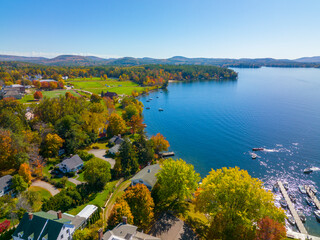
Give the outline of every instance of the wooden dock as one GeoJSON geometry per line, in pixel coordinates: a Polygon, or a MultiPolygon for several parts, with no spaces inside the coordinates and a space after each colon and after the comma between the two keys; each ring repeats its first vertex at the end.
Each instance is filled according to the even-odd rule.
{"type": "Polygon", "coordinates": [[[296,224],[300,232],[300,233],[308,235],[306,234],[308,234],[306,229],[299,216],[298,215],[296,210],[295,210],[294,206],[289,197],[286,190],[283,185],[281,181],[278,181],[278,185],[281,192],[288,205],[288,207],[290,211],[296,222],[296,224]]]}
{"type": "Polygon", "coordinates": [[[310,186],[306,185],[305,186],[306,191],[309,196],[313,201],[318,209],[320,210],[320,202],[316,196],[313,192],[309,187],[310,186]]]}
{"type": "Polygon", "coordinates": [[[173,152],[166,152],[159,154],[163,157],[168,157],[173,156],[176,154],[173,152]]]}

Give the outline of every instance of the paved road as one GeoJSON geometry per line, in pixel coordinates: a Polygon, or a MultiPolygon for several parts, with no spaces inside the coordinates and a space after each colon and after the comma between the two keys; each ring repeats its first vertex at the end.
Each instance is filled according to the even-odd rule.
{"type": "Polygon", "coordinates": [[[115,164],[115,160],[114,159],[105,157],[105,155],[106,149],[93,149],[89,151],[88,152],[95,155],[96,157],[109,162],[111,164],[111,168],[113,168],[115,164]]]}
{"type": "Polygon", "coordinates": [[[49,191],[51,194],[53,196],[59,193],[60,192],[57,188],[50,184],[46,182],[39,180],[36,181],[31,184],[31,186],[36,186],[41,187],[49,191]]]}
{"type": "Polygon", "coordinates": [[[73,183],[77,185],[83,184],[82,183],[82,182],[76,179],[72,178],[68,178],[68,181],[73,183]]]}

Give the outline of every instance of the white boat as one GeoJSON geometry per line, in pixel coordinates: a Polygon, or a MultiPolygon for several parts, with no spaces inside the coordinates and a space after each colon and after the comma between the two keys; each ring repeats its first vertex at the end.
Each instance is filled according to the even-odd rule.
{"type": "Polygon", "coordinates": [[[304,186],[303,185],[299,185],[298,187],[300,191],[302,194],[306,194],[306,190],[304,186]]]}
{"type": "Polygon", "coordinates": [[[315,186],[311,185],[309,185],[310,190],[315,194],[317,194],[317,190],[316,190],[315,186]]]}
{"type": "Polygon", "coordinates": [[[308,174],[309,173],[313,172],[314,171],[320,171],[320,168],[316,167],[312,167],[304,169],[304,173],[308,174]]]}
{"type": "Polygon", "coordinates": [[[258,155],[254,153],[251,154],[252,159],[256,159],[258,155]]]}
{"type": "Polygon", "coordinates": [[[288,182],[284,182],[283,185],[286,190],[290,189],[289,188],[288,182]]]}
{"type": "Polygon", "coordinates": [[[316,217],[316,218],[320,223],[320,210],[316,210],[315,212],[314,210],[314,213],[316,217]]]}
{"type": "Polygon", "coordinates": [[[308,205],[311,206],[315,206],[315,204],[311,198],[309,197],[305,197],[305,199],[308,205]]]}
{"type": "Polygon", "coordinates": [[[303,223],[306,222],[306,217],[304,213],[303,214],[303,209],[299,209],[298,208],[297,213],[299,217],[303,223]]]}
{"type": "Polygon", "coordinates": [[[287,221],[288,219],[288,221],[291,225],[295,225],[296,224],[295,220],[293,216],[289,215],[287,221]]]}
{"type": "Polygon", "coordinates": [[[286,209],[288,206],[288,205],[285,199],[282,199],[279,201],[281,206],[286,209]]]}
{"type": "Polygon", "coordinates": [[[291,193],[289,195],[290,200],[294,203],[296,203],[297,199],[295,195],[291,193]]]}

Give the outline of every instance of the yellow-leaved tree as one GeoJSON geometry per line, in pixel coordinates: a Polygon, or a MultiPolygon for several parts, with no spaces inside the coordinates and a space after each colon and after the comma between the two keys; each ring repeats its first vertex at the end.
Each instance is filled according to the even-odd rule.
{"type": "Polygon", "coordinates": [[[273,195],[270,191],[266,191],[263,186],[263,182],[256,178],[252,178],[247,171],[237,168],[224,168],[216,170],[212,170],[207,177],[203,179],[202,183],[196,193],[196,209],[208,216],[210,223],[207,239],[244,239],[249,240],[255,238],[255,234],[257,223],[266,216],[282,224],[284,223],[285,215],[283,210],[278,208],[274,204],[274,200],[273,195]]]}

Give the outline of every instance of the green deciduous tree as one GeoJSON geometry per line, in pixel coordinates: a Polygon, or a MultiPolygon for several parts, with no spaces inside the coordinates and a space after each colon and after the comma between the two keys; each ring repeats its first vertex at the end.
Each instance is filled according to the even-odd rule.
{"type": "Polygon", "coordinates": [[[137,159],[136,154],[132,145],[132,144],[128,138],[125,138],[123,143],[121,145],[119,151],[118,160],[120,161],[121,169],[121,173],[125,176],[129,176],[137,172],[138,168],[139,168],[139,164],[137,159]]]}
{"type": "Polygon", "coordinates": [[[109,135],[112,136],[125,133],[127,131],[127,127],[125,122],[122,117],[118,114],[117,113],[113,113],[109,116],[108,120],[109,122],[107,130],[109,135]]]}
{"type": "Polygon", "coordinates": [[[84,178],[88,183],[90,185],[95,189],[102,189],[105,185],[111,178],[110,167],[111,167],[109,163],[101,159],[97,158],[93,158],[86,163],[84,174],[84,178]]]}
{"type": "Polygon", "coordinates": [[[12,186],[15,192],[19,193],[24,191],[28,188],[28,184],[24,181],[22,176],[18,175],[14,175],[12,179],[12,186]]]}
{"type": "Polygon", "coordinates": [[[181,159],[176,160],[170,159],[165,160],[161,166],[161,170],[157,173],[158,185],[158,193],[157,193],[159,200],[170,208],[174,208],[184,203],[186,199],[191,199],[193,194],[196,190],[198,186],[198,182],[200,181],[200,175],[195,172],[193,165],[187,163],[181,159]]]}
{"type": "Polygon", "coordinates": [[[259,180],[250,176],[247,171],[241,170],[237,168],[224,168],[216,170],[212,170],[206,178],[204,178],[200,188],[196,191],[196,209],[208,216],[211,223],[208,238],[213,239],[251,239],[254,237],[255,225],[259,220],[267,216],[278,222],[283,223],[285,216],[283,211],[275,206],[272,192],[267,192],[263,187],[263,183],[259,180]]]}

